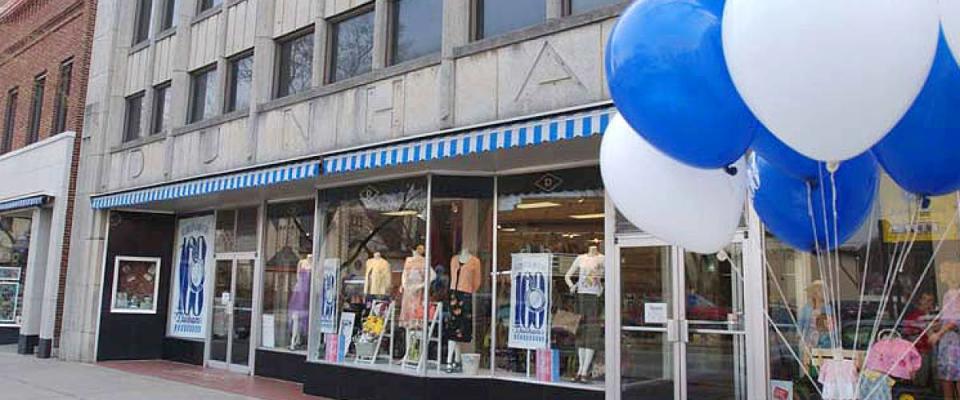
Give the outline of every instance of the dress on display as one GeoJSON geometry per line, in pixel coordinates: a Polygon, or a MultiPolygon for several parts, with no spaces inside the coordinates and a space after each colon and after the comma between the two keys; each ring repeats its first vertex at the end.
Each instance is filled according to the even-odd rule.
{"type": "Polygon", "coordinates": [[[451,288],[449,300],[449,340],[459,342],[471,342],[473,331],[473,313],[472,309],[474,293],[479,289],[481,282],[481,262],[476,256],[470,256],[466,263],[461,264],[459,255],[453,257],[450,262],[451,274],[451,288]]]}
{"type": "Polygon", "coordinates": [[[855,363],[851,360],[844,359],[840,360],[829,359],[824,361],[820,368],[818,380],[822,385],[822,394],[824,400],[846,400],[855,398],[857,384],[859,377],[855,363]]]}
{"type": "Polygon", "coordinates": [[[602,279],[604,274],[603,263],[605,257],[601,254],[594,255],[584,254],[578,256],[573,262],[570,272],[578,274],[578,279],[575,286],[577,295],[577,312],[581,317],[576,340],[577,347],[592,349],[602,348],[603,333],[603,322],[601,318],[601,295],[603,290],[602,279]]]}
{"type": "Polygon", "coordinates": [[[301,333],[305,333],[307,329],[307,321],[308,317],[311,267],[311,263],[307,258],[298,263],[298,271],[296,283],[290,295],[288,307],[290,314],[291,324],[293,319],[297,319],[298,324],[297,326],[301,333]]]}
{"type": "Polygon", "coordinates": [[[426,270],[424,256],[414,256],[406,258],[401,280],[403,291],[401,301],[401,309],[399,317],[399,326],[406,328],[417,328],[421,327],[423,323],[424,309],[423,305],[424,299],[423,292],[426,270]]]}
{"type": "Polygon", "coordinates": [[[366,261],[366,267],[364,283],[364,293],[371,296],[384,296],[388,294],[391,284],[391,274],[389,262],[382,258],[375,257],[366,261]]]}

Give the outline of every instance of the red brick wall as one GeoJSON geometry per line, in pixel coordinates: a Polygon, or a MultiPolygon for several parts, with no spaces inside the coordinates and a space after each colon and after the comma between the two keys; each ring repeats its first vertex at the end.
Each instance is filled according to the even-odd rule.
{"type": "Polygon", "coordinates": [[[42,112],[39,127],[39,140],[46,138],[61,132],[53,132],[57,91],[60,81],[60,66],[65,60],[72,59],[73,63],[67,108],[65,130],[78,133],[74,144],[67,199],[55,199],[66,203],[66,220],[63,235],[54,338],[54,347],[59,345],[69,254],[75,196],[89,65],[97,4],[97,0],[26,0],[14,9],[4,10],[4,6],[0,4],[0,135],[4,126],[9,89],[18,88],[17,108],[12,150],[27,145],[32,106],[34,80],[39,74],[46,73],[42,112]]]}

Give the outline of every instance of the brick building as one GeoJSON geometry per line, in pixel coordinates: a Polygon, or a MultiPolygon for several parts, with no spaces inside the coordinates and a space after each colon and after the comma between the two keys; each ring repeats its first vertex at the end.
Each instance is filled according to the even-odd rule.
{"type": "Polygon", "coordinates": [[[0,183],[0,297],[0,342],[18,342],[20,353],[37,352],[40,357],[49,357],[59,335],[72,221],[72,213],[82,130],[84,105],[96,1],[78,0],[2,0],[0,4],[0,183]]]}

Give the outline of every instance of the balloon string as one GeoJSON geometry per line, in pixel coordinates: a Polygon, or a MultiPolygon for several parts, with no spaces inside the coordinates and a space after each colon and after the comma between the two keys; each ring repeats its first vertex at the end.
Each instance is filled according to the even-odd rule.
{"type": "Polygon", "coordinates": [[[871,247],[873,239],[874,222],[876,221],[876,211],[877,207],[875,205],[871,207],[870,217],[868,218],[869,224],[867,239],[867,245],[865,258],[862,278],[861,279],[856,323],[853,347],[853,351],[858,350],[858,345],[863,305],[864,301],[866,284],[869,270],[869,262],[871,254],[871,247]]]}
{"type": "MultiPolygon", "coordinates": [[[[827,294],[826,282],[824,279],[825,273],[824,271],[822,255],[820,249],[818,237],[818,230],[816,224],[816,217],[814,212],[812,199],[813,199],[812,189],[809,181],[806,182],[807,196],[807,206],[808,216],[811,222],[815,254],[820,278],[822,283],[821,288],[821,297],[823,302],[827,302],[829,298],[827,294]]],[[[834,347],[834,337],[831,330],[830,335],[831,347],[834,347]]],[[[818,305],[813,305],[812,308],[816,306],[817,310],[822,306],[818,305]]]]}
{"type": "MultiPolygon", "coordinates": [[[[824,234],[824,250],[825,254],[823,256],[826,260],[826,276],[821,275],[825,284],[825,288],[830,294],[828,302],[833,312],[833,318],[828,321],[835,325],[829,331],[833,340],[832,347],[835,350],[842,349],[841,335],[839,336],[838,328],[840,324],[839,316],[840,318],[839,299],[837,293],[838,282],[834,280],[833,260],[830,253],[831,235],[828,219],[827,201],[825,191],[825,181],[822,168],[818,168],[818,190],[821,201],[821,216],[823,224],[824,234]]],[[[816,240],[819,241],[819,235],[816,240]]],[[[832,251],[836,251],[835,247],[832,251]]]]}
{"type": "Polygon", "coordinates": [[[833,231],[834,247],[833,252],[835,259],[834,265],[836,278],[834,282],[835,285],[837,305],[837,328],[839,341],[842,350],[843,327],[840,300],[840,268],[839,245],[838,218],[838,205],[836,181],[835,176],[837,168],[829,168],[831,184],[833,215],[833,231]]]}
{"type": "Polygon", "coordinates": [[[906,302],[893,327],[894,331],[902,321],[906,314],[908,307],[905,306],[910,304],[911,304],[920,288],[921,285],[926,276],[933,265],[940,250],[949,232],[956,224],[956,217],[952,217],[947,227],[941,235],[923,271],[915,284],[910,296],[906,302]]]}
{"type": "Polygon", "coordinates": [[[764,312],[769,325],[772,326],[782,342],[790,353],[793,359],[797,362],[800,369],[811,385],[820,397],[822,398],[823,394],[815,380],[811,376],[804,363],[797,355],[779,328],[770,317],[769,312],[764,312]]]}

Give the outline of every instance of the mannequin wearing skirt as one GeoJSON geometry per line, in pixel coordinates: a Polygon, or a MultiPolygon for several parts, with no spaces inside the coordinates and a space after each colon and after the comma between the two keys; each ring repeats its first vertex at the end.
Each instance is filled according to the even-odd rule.
{"type": "Polygon", "coordinates": [[[468,343],[472,342],[473,326],[473,317],[472,308],[474,295],[481,285],[482,277],[480,260],[466,249],[462,249],[460,254],[452,257],[450,264],[451,283],[448,304],[448,309],[451,315],[448,330],[448,337],[447,372],[461,372],[461,343],[468,343]]]}
{"type": "Polygon", "coordinates": [[[590,368],[597,348],[602,345],[603,329],[600,320],[602,292],[603,292],[604,256],[596,246],[590,246],[587,253],[578,256],[565,274],[565,280],[571,292],[577,295],[577,311],[581,316],[581,320],[577,334],[577,341],[579,366],[575,381],[584,383],[589,381],[590,368]],[[577,282],[573,281],[573,276],[577,276],[577,282]]]}

